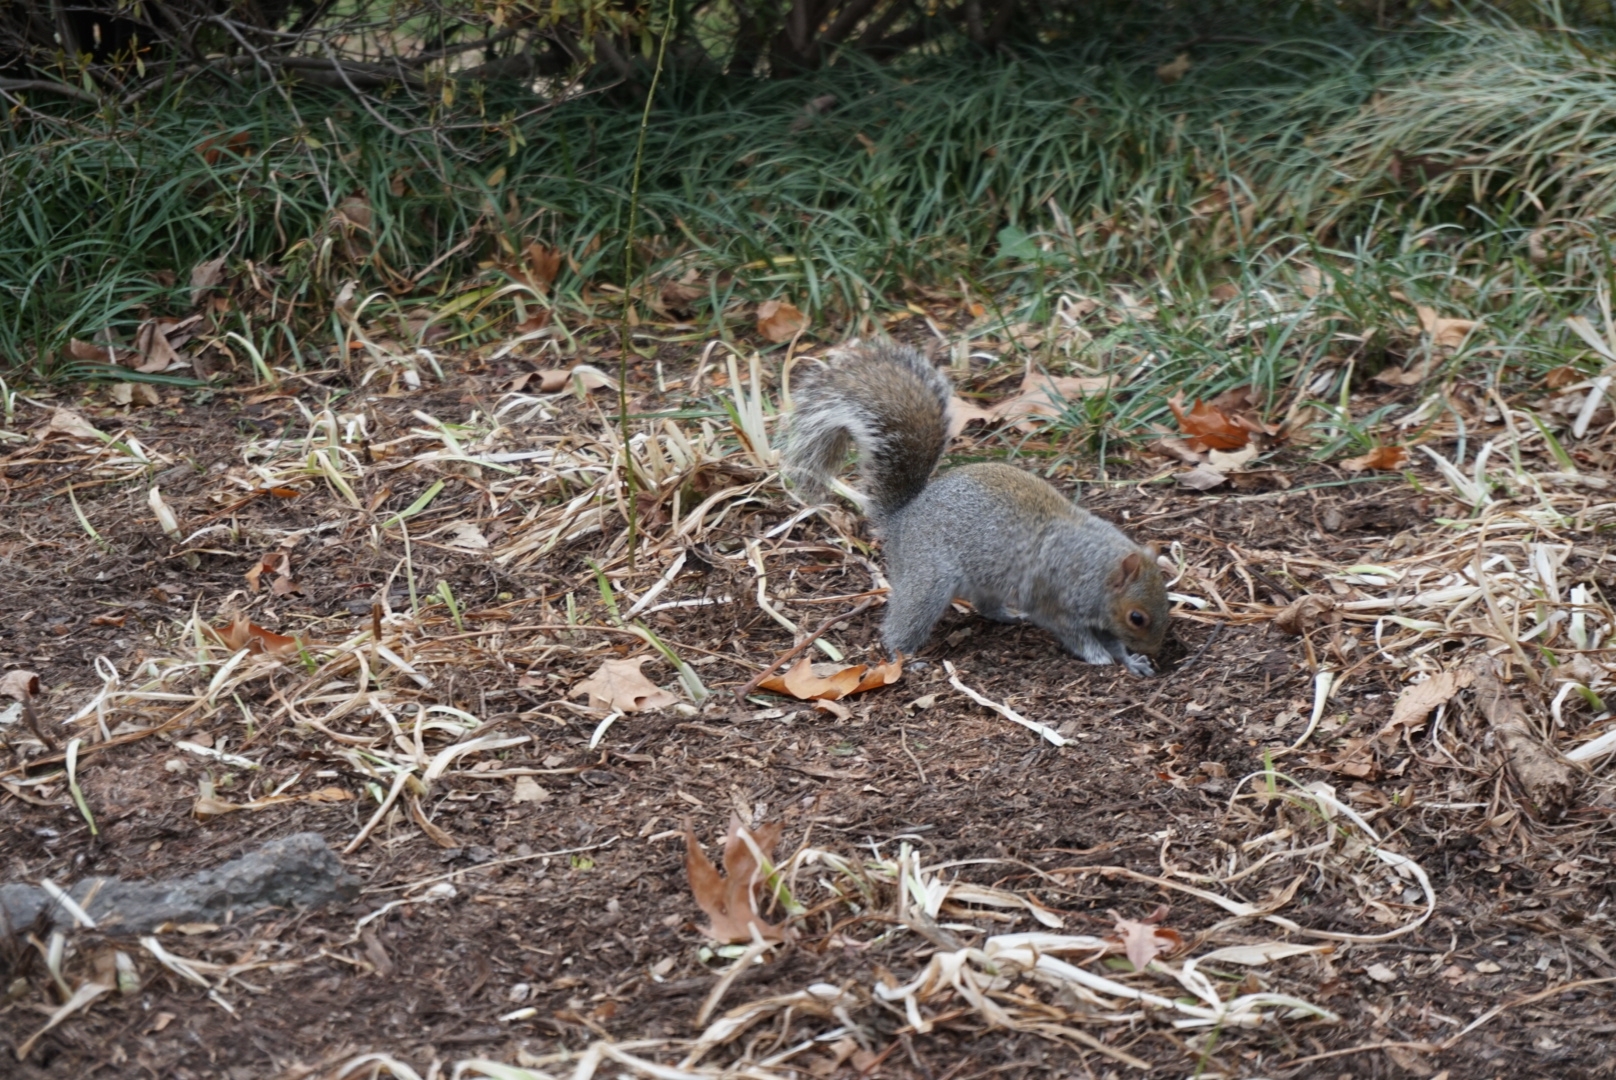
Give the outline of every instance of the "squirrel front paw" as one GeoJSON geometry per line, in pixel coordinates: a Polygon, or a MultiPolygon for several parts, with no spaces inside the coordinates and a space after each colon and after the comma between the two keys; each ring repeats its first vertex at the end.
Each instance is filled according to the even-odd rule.
{"type": "Polygon", "coordinates": [[[1147,677],[1154,676],[1155,672],[1151,661],[1143,655],[1124,652],[1122,662],[1127,669],[1134,674],[1147,677]]]}

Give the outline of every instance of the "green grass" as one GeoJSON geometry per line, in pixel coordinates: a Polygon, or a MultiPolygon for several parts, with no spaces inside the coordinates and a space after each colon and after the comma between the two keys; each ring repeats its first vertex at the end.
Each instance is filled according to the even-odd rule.
{"type": "MultiPolygon", "coordinates": [[[[1601,58],[1610,42],[1476,21],[1376,35],[1348,23],[1258,47],[1204,46],[1183,81],[1165,86],[1153,72],[1164,56],[1119,54],[1113,42],[1007,58],[921,57],[884,69],[849,62],[795,81],[673,80],[657,100],[647,141],[636,267],[655,285],[693,269],[705,294],[690,305],[704,334],[745,328],[735,301],[784,296],[811,312],[825,337],[923,286],[968,291],[1007,322],[1049,326],[1063,295],[1107,297],[1117,284],[1156,304],[1156,319],[1129,320],[1076,351],[1044,349],[1038,359],[1104,366],[1148,352],[1157,358],[1127,392],[1070,418],[1091,444],[1131,436],[1167,419],[1163,398],[1175,388],[1203,394],[1249,382],[1284,403],[1324,370],[1360,379],[1415,347],[1411,301],[1486,322],[1493,366],[1535,372],[1576,355],[1557,330],[1609,268],[1603,237],[1616,205],[1616,67],[1601,58]],[[1318,267],[1330,289],[1310,298],[1295,279],[1302,264],[1318,267]],[[825,93],[838,104],[806,121],[802,105],[825,93]],[[1236,298],[1214,302],[1211,289],[1227,281],[1236,298]],[[1245,334],[1230,330],[1258,317],[1272,324],[1245,334]],[[1365,339],[1344,352],[1339,333],[1365,339]]],[[[497,339],[510,329],[512,301],[464,302],[471,290],[506,281],[496,256],[536,239],[568,254],[553,302],[573,321],[605,316],[590,286],[619,280],[638,110],[590,96],[523,123],[503,122],[521,103],[490,95],[472,105],[485,120],[403,138],[343,100],[300,93],[295,114],[273,93],[236,101],[193,83],[129,116],[16,121],[0,133],[0,356],[10,377],[83,377],[63,346],[109,329],[127,339],[144,317],[188,312],[190,267],[228,253],[237,302],[215,320],[212,337],[240,334],[274,367],[321,366],[334,347],[332,300],[345,280],[385,293],[366,315],[450,309],[455,347],[497,339]],[[370,214],[371,232],[345,227],[334,214],[346,205],[348,218],[370,214]]]]}

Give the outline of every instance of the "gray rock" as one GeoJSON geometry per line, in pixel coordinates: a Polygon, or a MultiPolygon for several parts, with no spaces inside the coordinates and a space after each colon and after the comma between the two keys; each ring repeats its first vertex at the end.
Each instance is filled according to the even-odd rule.
{"type": "MultiPolygon", "coordinates": [[[[318,833],[301,833],[265,844],[262,848],[216,867],[182,878],[153,882],[127,882],[112,878],[86,878],[66,891],[107,933],[146,934],[166,922],[219,922],[232,912],[238,917],[270,906],[312,908],[358,896],[359,880],[346,872],[318,833]]],[[[40,887],[22,884],[0,884],[0,932],[20,933],[32,927],[41,914],[53,925],[66,930],[75,920],[40,887]]]]}

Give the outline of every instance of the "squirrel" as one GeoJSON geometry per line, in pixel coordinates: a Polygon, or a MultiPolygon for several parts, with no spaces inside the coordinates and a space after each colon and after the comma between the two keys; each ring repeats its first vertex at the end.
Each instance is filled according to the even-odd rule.
{"type": "Polygon", "coordinates": [[[1070,501],[1045,480],[1003,463],[973,463],[932,476],[948,442],[952,385],[915,349],[895,344],[854,342],[800,379],[782,453],[783,473],[807,499],[823,498],[851,443],[858,451],[866,513],[882,538],[891,590],[882,627],[883,644],[894,654],[912,654],[924,643],[954,598],[967,599],[982,616],[1001,622],[1029,621],[1053,634],[1068,651],[1090,664],[1120,663],[1137,675],[1153,675],[1149,657],[1159,652],[1168,627],[1169,601],[1155,553],[1070,501]]]}

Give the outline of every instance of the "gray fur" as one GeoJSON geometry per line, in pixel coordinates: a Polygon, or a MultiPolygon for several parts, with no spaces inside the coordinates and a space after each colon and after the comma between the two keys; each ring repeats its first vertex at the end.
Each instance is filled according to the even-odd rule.
{"type": "Polygon", "coordinates": [[[850,445],[857,446],[870,515],[878,527],[920,493],[945,451],[952,386],[918,351],[902,345],[853,343],[832,356],[832,363],[805,373],[796,390],[797,407],[791,419],[784,450],[785,473],[808,498],[824,497],[827,481],[841,469],[850,445]]]}
{"type": "Polygon", "coordinates": [[[954,597],[966,599],[986,618],[1016,622],[1018,615],[1049,631],[1073,654],[1092,664],[1121,663],[1137,674],[1151,674],[1151,664],[1139,652],[1155,654],[1165,635],[1168,604],[1156,558],[1113,526],[1076,506],[1042,479],[1003,464],[973,464],[930,478],[946,444],[951,385],[922,355],[906,346],[853,344],[834,363],[802,380],[785,448],[785,472],[808,494],[818,496],[842,463],[850,444],[856,446],[871,518],[882,534],[891,592],[881,632],[891,651],[912,654],[923,645],[954,597]],[[1130,625],[1129,616],[1146,620],[1143,628],[1130,625]]]}

